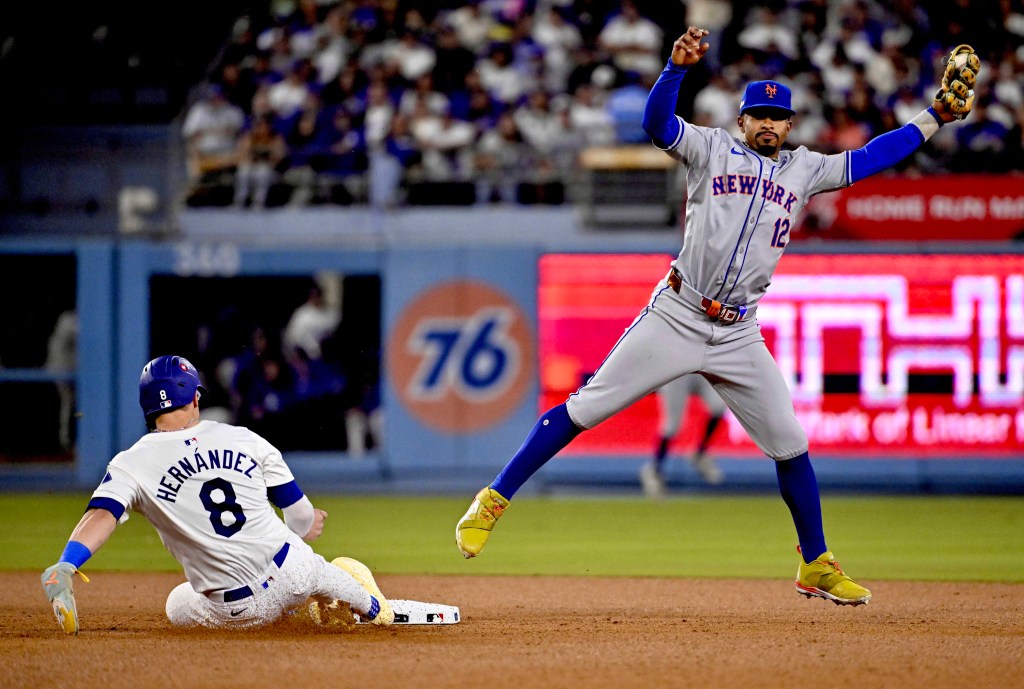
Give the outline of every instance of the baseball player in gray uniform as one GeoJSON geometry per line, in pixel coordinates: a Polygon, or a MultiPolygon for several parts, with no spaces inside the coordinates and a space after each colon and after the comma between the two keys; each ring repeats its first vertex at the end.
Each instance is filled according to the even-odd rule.
{"type": "Polygon", "coordinates": [[[707,453],[711,438],[719,426],[727,408],[724,402],[701,374],[690,374],[670,381],[656,391],[659,413],[658,443],[653,458],[641,467],[639,474],[640,482],[645,494],[652,499],[664,498],[667,490],[664,474],[664,465],[668,455],[669,445],[680,429],[682,419],[691,397],[699,397],[708,411],[708,416],[696,448],[689,457],[689,462],[709,485],[717,485],[722,483],[724,476],[713,457],[707,453]]]}
{"type": "Polygon", "coordinates": [[[78,634],[80,624],[71,581],[83,564],[102,546],[133,509],[151,521],[166,548],[182,566],[188,581],[171,590],[166,602],[166,614],[172,625],[241,628],[265,625],[307,604],[318,622],[328,623],[334,610],[347,612],[344,601],[366,621],[387,626],[394,621],[394,611],[364,564],[346,557],[329,563],[306,544],[322,534],[326,512],[315,508],[301,491],[277,448],[250,430],[200,418],[199,399],[204,390],[195,367],[182,356],[160,356],[144,366],[139,385],[139,400],[151,432],[113,459],[58,562],[44,571],[41,582],[61,628],[68,634],[78,634]],[[281,508],[284,521],[274,511],[281,508]]]}
{"type": "Polygon", "coordinates": [[[890,166],[909,155],[942,126],[969,113],[979,61],[968,45],[955,48],[933,104],[900,128],[877,137],[860,149],[832,155],[781,148],[793,124],[790,88],[773,80],[748,83],[739,108],[739,139],[724,130],[693,126],[674,114],[679,88],[688,67],[698,63],[711,45],[702,42],[709,32],[692,26],[674,42],[670,60],[648,97],[642,124],[655,144],[683,164],[688,191],[683,248],[664,279],[656,285],[649,301],[585,386],[542,415],[520,448],[490,485],[480,490],[456,528],[456,543],[466,558],[478,555],[515,493],[532,474],[574,438],[672,380],[697,371],[706,376],[759,448],[775,462],[780,490],[794,520],[801,554],[795,583],[798,593],[848,605],[867,604],[872,594],[843,573],[825,543],[817,483],[808,453],[808,440],[797,419],[787,386],[766,346],[755,317],[758,304],[787,245],[795,218],[812,195],[844,187],[890,166]]]}

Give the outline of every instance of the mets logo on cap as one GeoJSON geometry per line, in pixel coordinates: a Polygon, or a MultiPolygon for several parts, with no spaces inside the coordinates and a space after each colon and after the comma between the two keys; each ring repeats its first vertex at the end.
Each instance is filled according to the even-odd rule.
{"type": "Polygon", "coordinates": [[[415,418],[435,430],[455,434],[478,431],[499,423],[520,405],[533,377],[535,362],[533,328],[522,308],[509,296],[487,283],[471,280],[453,280],[438,284],[420,294],[400,313],[388,338],[387,369],[391,384],[401,402],[415,418]]]}
{"type": "Polygon", "coordinates": [[[771,80],[749,82],[745,89],[740,105],[740,113],[752,108],[763,107],[770,107],[786,111],[790,114],[794,113],[792,106],[792,90],[784,84],[771,80]]]}

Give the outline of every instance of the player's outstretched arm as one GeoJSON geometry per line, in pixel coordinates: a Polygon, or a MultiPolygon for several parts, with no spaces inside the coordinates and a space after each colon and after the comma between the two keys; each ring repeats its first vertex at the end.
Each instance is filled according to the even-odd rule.
{"type": "Polygon", "coordinates": [[[702,39],[710,33],[705,29],[692,26],[674,42],[671,58],[649,94],[642,123],[644,129],[658,147],[665,149],[670,148],[678,139],[681,133],[682,122],[675,116],[675,108],[681,82],[689,67],[698,63],[710,47],[709,43],[702,43],[702,39]]]}
{"type": "Polygon", "coordinates": [[[950,55],[944,58],[945,69],[940,86],[930,106],[901,128],[876,137],[860,149],[850,152],[850,173],[852,183],[895,165],[912,153],[944,124],[963,119],[970,113],[974,98],[973,87],[980,68],[980,60],[969,45],[960,45],[953,49],[950,55]]]}

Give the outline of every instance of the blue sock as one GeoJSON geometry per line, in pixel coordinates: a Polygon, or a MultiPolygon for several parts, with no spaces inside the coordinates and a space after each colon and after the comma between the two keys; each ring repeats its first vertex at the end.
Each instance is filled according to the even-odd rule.
{"type": "Polygon", "coordinates": [[[364,614],[365,618],[372,621],[379,615],[380,610],[380,606],[379,602],[375,597],[371,595],[370,598],[371,604],[369,610],[364,614]]]}
{"type": "Polygon", "coordinates": [[[549,410],[539,418],[526,440],[513,457],[498,475],[490,487],[509,501],[519,489],[537,470],[584,430],[575,425],[569,416],[564,403],[549,410]]]}
{"type": "Polygon", "coordinates": [[[827,550],[823,531],[819,492],[814,471],[807,452],[788,460],[775,462],[780,491],[791,512],[796,529],[804,561],[809,563],[827,550]]]}

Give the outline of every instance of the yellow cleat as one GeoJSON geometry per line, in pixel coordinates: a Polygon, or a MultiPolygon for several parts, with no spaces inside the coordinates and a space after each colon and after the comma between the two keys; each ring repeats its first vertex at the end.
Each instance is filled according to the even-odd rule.
{"type": "Polygon", "coordinates": [[[819,597],[832,601],[838,605],[863,605],[871,600],[872,595],[869,590],[857,584],[845,574],[831,552],[825,552],[809,563],[801,561],[799,566],[795,585],[798,593],[807,597],[819,597]]]}
{"type": "Polygon", "coordinates": [[[496,522],[509,506],[509,501],[493,489],[488,486],[479,491],[466,513],[459,521],[456,528],[456,544],[466,559],[477,556],[483,548],[496,522]]]}
{"type": "Polygon", "coordinates": [[[376,583],[369,568],[359,561],[345,557],[340,557],[333,560],[331,564],[347,572],[371,595],[371,610],[366,613],[360,613],[362,618],[374,624],[386,626],[392,624],[395,618],[394,612],[388,600],[384,597],[376,583]],[[378,607],[377,611],[373,612],[373,607],[378,607]],[[372,601],[376,601],[377,605],[373,606],[372,601]]]}

